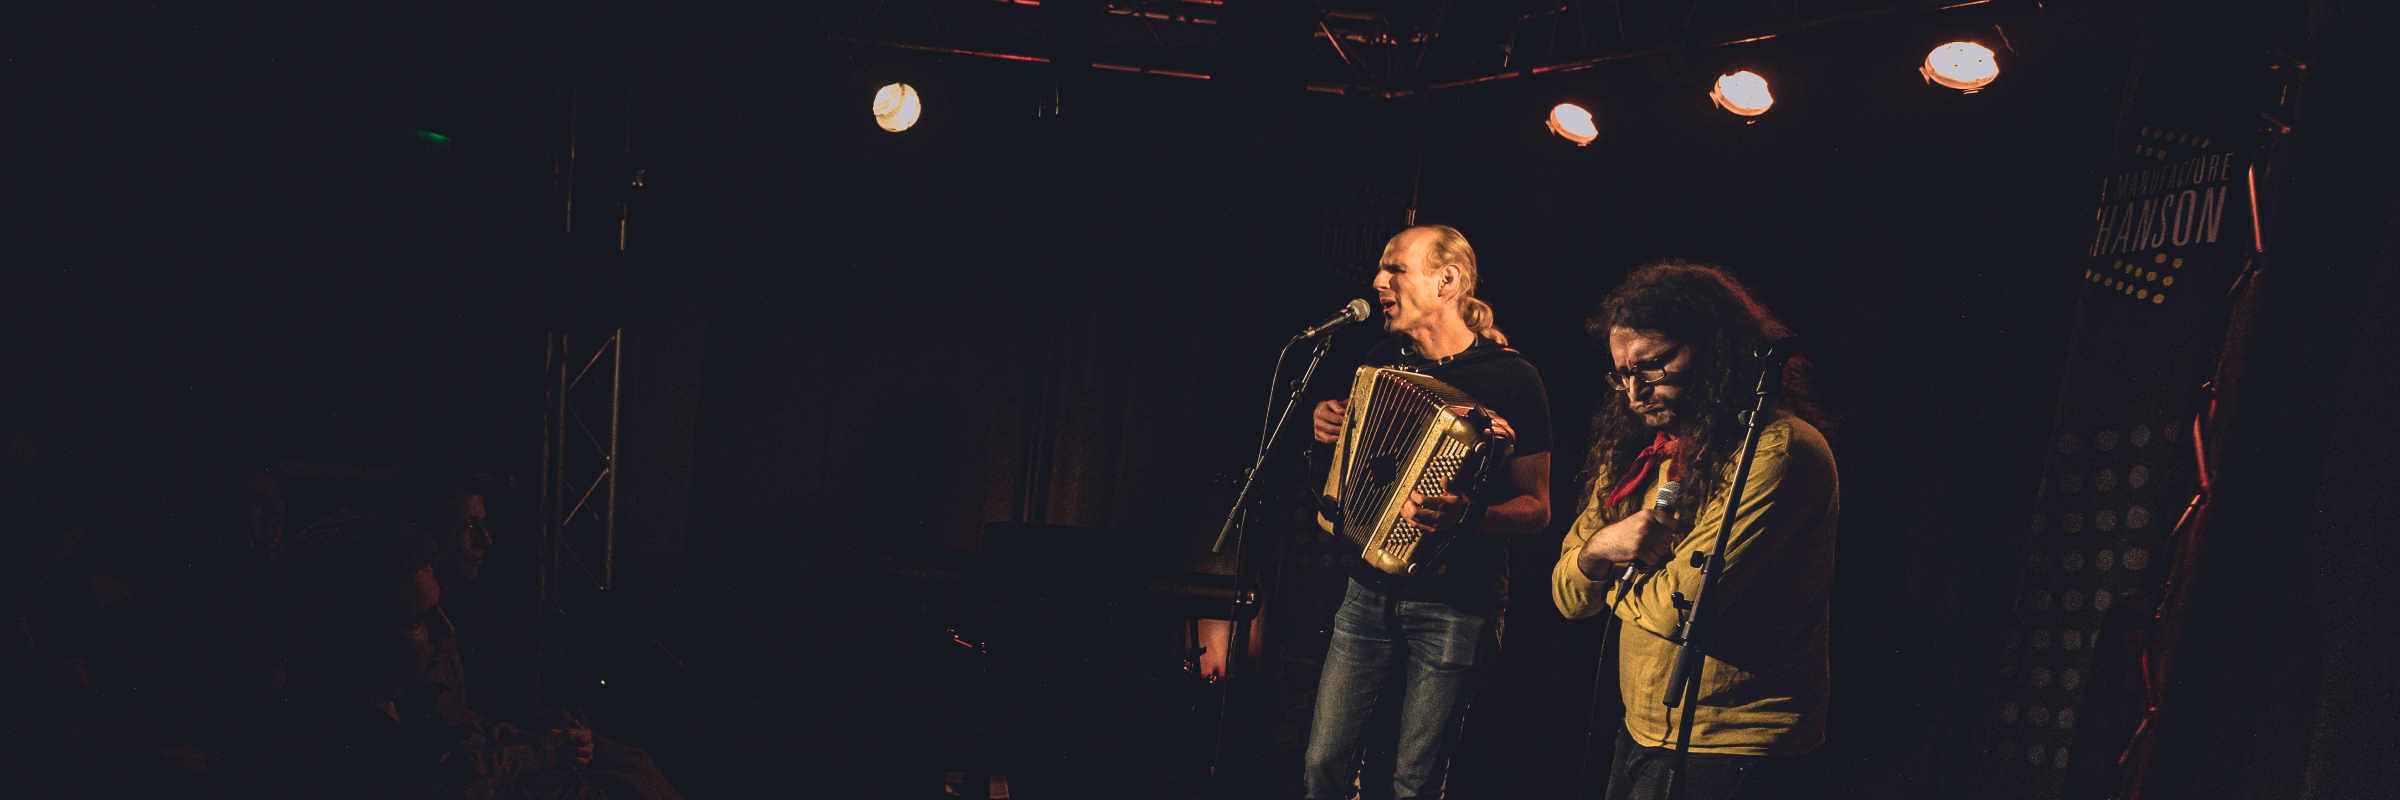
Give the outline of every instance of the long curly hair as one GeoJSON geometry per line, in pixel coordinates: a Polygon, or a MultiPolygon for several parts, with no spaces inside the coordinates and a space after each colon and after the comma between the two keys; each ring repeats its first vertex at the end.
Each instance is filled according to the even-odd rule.
{"type": "MultiPolygon", "coordinates": [[[[1586,332],[1605,353],[1612,328],[1651,331],[1686,348],[1691,357],[1674,418],[1666,432],[1680,441],[1676,472],[1683,488],[1678,506],[1698,508],[1718,490],[1725,470],[1738,455],[1744,432],[1737,415],[1753,406],[1758,372],[1754,349],[1761,344],[1790,335],[1788,328],[1773,316],[1740,281],[1718,266],[1667,259],[1637,268],[1586,318],[1586,332]]],[[[1597,404],[1592,424],[1592,442],[1581,483],[1584,498],[1619,479],[1618,465],[1629,464],[1657,433],[1631,412],[1621,392],[1597,404]]],[[[1803,355],[1785,363],[1781,389],[1770,407],[1810,423],[1831,440],[1834,420],[1815,403],[1808,362],[1803,355]]],[[[1636,496],[1605,512],[1619,519],[1650,501],[1636,496]]]]}

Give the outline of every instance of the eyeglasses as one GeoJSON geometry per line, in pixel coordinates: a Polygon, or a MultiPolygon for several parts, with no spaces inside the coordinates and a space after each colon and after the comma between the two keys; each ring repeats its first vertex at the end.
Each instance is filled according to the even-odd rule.
{"type": "Polygon", "coordinates": [[[1653,385],[1662,382],[1667,373],[1665,366],[1675,354],[1675,350],[1670,350],[1661,356],[1639,362],[1629,368],[1616,368],[1605,373],[1606,382],[1613,390],[1621,392],[1626,391],[1636,386],[1653,385]]]}

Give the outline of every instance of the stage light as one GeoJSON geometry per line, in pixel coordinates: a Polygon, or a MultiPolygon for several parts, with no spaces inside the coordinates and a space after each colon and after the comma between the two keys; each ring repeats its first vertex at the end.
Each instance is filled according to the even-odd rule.
{"type": "Polygon", "coordinates": [[[917,91],[905,83],[894,83],[881,88],[875,97],[872,108],[878,125],[887,131],[896,132],[907,130],[917,122],[922,113],[922,105],[917,91]]]}
{"type": "Polygon", "coordinates": [[[1738,115],[1755,117],[1764,113],[1771,107],[1774,101],[1763,78],[1751,72],[1742,71],[1721,76],[1709,96],[1714,103],[1728,111],[1738,115]]]}
{"type": "Polygon", "coordinates": [[[1953,42],[1930,51],[1920,71],[1928,81],[1942,86],[1972,93],[1994,81],[1999,71],[1993,51],[1981,45],[1969,42],[1953,42]]]}
{"type": "Polygon", "coordinates": [[[1584,109],[1573,104],[1560,104],[1553,109],[1547,120],[1547,127],[1554,133],[1573,142],[1578,146],[1587,145],[1597,138],[1596,123],[1592,114],[1584,109]]]}

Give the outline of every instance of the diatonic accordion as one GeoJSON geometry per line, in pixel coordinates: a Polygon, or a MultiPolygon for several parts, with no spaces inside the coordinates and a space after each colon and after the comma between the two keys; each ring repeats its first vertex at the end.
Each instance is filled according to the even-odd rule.
{"type": "Polygon", "coordinates": [[[1357,371],[1319,506],[1319,525],[1363,547],[1362,558],[1381,571],[1398,576],[1437,572],[1439,556],[1467,525],[1456,526],[1442,537],[1400,516],[1410,493],[1443,495],[1444,481],[1455,478],[1449,492],[1480,499],[1489,476],[1505,462],[1513,445],[1491,433],[1491,416],[1472,397],[1433,377],[1401,370],[1368,366],[1357,371]]]}

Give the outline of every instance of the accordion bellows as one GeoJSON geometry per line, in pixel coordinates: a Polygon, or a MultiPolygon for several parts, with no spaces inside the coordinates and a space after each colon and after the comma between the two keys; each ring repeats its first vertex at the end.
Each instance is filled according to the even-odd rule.
{"type": "Polygon", "coordinates": [[[1427,530],[1400,516],[1410,492],[1441,495],[1444,481],[1457,477],[1453,489],[1475,494],[1494,467],[1506,460],[1510,444],[1491,434],[1489,414],[1472,397],[1429,375],[1369,366],[1357,370],[1320,505],[1319,525],[1363,547],[1362,557],[1377,569],[1393,575],[1416,575],[1437,561],[1453,536],[1429,537],[1427,530]]]}

